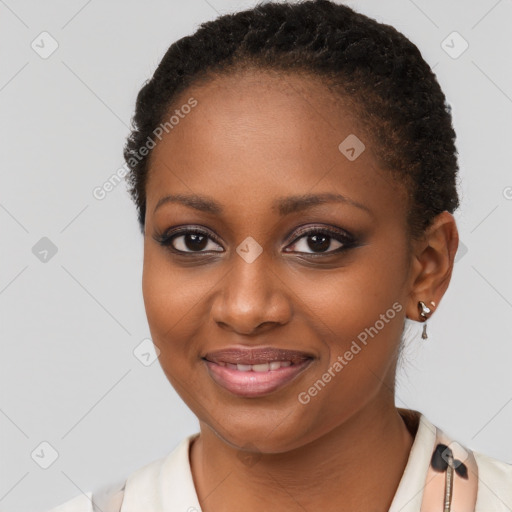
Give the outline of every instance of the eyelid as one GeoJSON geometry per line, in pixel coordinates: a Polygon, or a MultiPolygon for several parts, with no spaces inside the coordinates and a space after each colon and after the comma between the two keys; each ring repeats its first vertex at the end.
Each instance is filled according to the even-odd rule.
{"type": "Polygon", "coordinates": [[[324,232],[330,235],[336,235],[350,241],[355,242],[355,237],[348,232],[341,228],[337,228],[324,225],[320,224],[314,225],[307,224],[294,229],[287,238],[289,238],[293,233],[294,237],[290,242],[294,242],[302,236],[311,232],[324,232]]]}

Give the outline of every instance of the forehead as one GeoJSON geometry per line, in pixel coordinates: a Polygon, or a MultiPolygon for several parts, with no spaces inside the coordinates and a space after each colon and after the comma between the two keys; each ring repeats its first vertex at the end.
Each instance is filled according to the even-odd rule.
{"type": "Polygon", "coordinates": [[[184,91],[174,103],[169,115],[178,114],[179,120],[154,148],[150,157],[147,190],[148,211],[152,211],[165,193],[196,193],[219,197],[219,202],[236,203],[247,206],[251,201],[275,203],[274,198],[288,194],[305,194],[313,191],[338,193],[358,201],[373,194],[385,196],[383,186],[390,186],[374,160],[372,143],[366,135],[349,100],[332,91],[317,78],[290,73],[280,73],[268,71],[246,70],[234,74],[217,76],[213,79],[191,87],[184,91]],[[354,159],[349,159],[339,147],[347,140],[356,143],[356,150],[361,153],[354,159]],[[180,109],[192,99],[197,102],[193,109],[180,109]]]}
{"type": "MultiPolygon", "coordinates": [[[[285,140],[292,143],[280,149],[284,150],[293,145],[298,155],[302,148],[310,153],[313,148],[299,145],[305,140],[323,142],[322,147],[332,146],[332,142],[341,141],[350,133],[358,134],[361,139],[369,138],[362,132],[366,130],[357,117],[355,103],[350,97],[341,95],[325,84],[319,76],[272,70],[262,70],[249,68],[207,78],[188,88],[175,99],[164,120],[174,118],[172,130],[167,130],[169,137],[153,151],[153,159],[165,146],[174,150],[185,142],[182,137],[189,143],[202,139],[203,144],[218,139],[226,146],[231,139],[232,144],[250,138],[253,146],[259,142],[270,148],[276,147],[285,140]],[[185,106],[192,97],[198,103],[192,110],[185,106]],[[174,115],[183,109],[187,111],[178,118],[174,115]]],[[[333,148],[337,150],[338,143],[333,148]]]]}

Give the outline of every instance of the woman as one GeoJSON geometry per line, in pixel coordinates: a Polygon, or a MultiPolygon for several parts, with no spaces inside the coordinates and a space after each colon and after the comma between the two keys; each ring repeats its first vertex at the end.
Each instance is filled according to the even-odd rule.
{"type": "Polygon", "coordinates": [[[396,408],[394,397],[395,374],[406,318],[425,323],[437,309],[450,281],[459,238],[453,214],[459,203],[456,187],[457,159],[450,112],[436,78],[415,45],[394,29],[327,0],[288,4],[266,4],[203,24],[196,33],[173,44],[138,95],[132,131],[125,149],[130,185],[144,239],[143,295],[150,329],[166,377],[200,421],[200,432],[188,437],[170,454],[143,467],[118,486],[82,495],[53,511],[253,511],[271,507],[276,510],[442,511],[512,510],[512,466],[468,449],[445,435],[418,411],[396,408]]]}

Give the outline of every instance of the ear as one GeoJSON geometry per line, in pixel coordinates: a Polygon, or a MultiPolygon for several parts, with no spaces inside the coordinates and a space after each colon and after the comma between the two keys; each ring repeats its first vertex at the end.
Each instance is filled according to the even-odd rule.
{"type": "Polygon", "coordinates": [[[406,308],[406,317],[418,321],[423,321],[419,314],[418,302],[422,300],[433,313],[438,306],[450,282],[453,269],[455,255],[458,247],[459,241],[458,231],[454,217],[447,210],[436,216],[432,224],[426,230],[421,240],[412,242],[412,259],[410,281],[410,293],[406,308]],[[435,307],[430,303],[434,301],[435,307]]]}

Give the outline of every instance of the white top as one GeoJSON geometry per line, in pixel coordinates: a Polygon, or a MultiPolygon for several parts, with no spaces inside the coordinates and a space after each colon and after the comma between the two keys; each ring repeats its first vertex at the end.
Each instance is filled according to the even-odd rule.
{"type": "MultiPolygon", "coordinates": [[[[189,444],[199,433],[185,437],[171,453],[140,468],[128,477],[120,512],[202,512],[193,481],[189,458],[189,444]]],[[[392,503],[389,512],[420,512],[426,483],[432,481],[431,458],[439,439],[448,444],[446,435],[420,414],[418,427],[406,466],[392,503]],[[445,437],[439,438],[440,433],[445,437]]],[[[512,465],[476,452],[471,452],[478,468],[476,472],[478,479],[475,512],[512,512],[512,465]]],[[[95,502],[96,507],[91,503],[93,492],[87,492],[47,512],[104,512],[119,511],[120,498],[111,497],[109,502],[95,502]]],[[[452,447],[463,446],[454,442],[452,447]]],[[[453,493],[455,506],[457,493],[453,493]]],[[[443,476],[442,485],[444,490],[445,481],[443,476]]],[[[473,505],[467,510],[473,510],[473,505]]]]}

